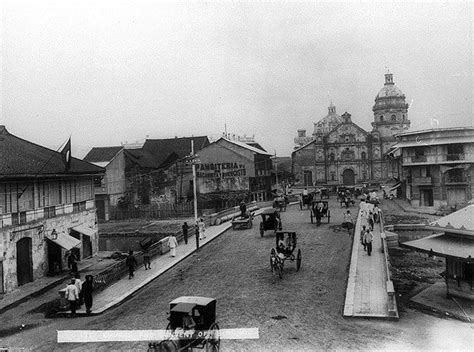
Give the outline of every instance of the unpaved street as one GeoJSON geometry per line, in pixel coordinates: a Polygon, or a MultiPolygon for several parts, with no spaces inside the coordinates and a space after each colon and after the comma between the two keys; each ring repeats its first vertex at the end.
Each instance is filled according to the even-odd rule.
{"type": "MultiPolygon", "coordinates": [[[[11,347],[25,347],[30,349],[46,351],[57,350],[73,351],[146,350],[147,343],[142,342],[124,343],[56,344],[56,331],[60,329],[90,329],[101,330],[124,329],[164,329],[167,324],[166,316],[169,301],[181,295],[209,296],[217,298],[217,315],[220,328],[259,328],[260,340],[221,341],[221,351],[333,350],[352,349],[468,349],[473,343],[473,331],[468,324],[452,320],[446,320],[410,310],[401,313],[400,321],[360,320],[343,318],[342,314],[351,246],[351,240],[346,233],[335,233],[330,230],[325,218],[320,228],[310,222],[309,211],[293,206],[282,213],[283,227],[298,231],[298,246],[302,251],[302,269],[296,273],[296,263],[285,263],[284,278],[273,283],[269,266],[270,249],[275,245],[275,236],[268,230],[262,239],[257,231],[260,218],[255,219],[253,228],[249,230],[230,230],[156,280],[120,306],[99,316],[86,318],[48,320],[44,325],[5,338],[0,345],[11,347]]],[[[332,215],[330,224],[339,224],[342,220],[342,211],[332,198],[331,203],[332,215]]]]}

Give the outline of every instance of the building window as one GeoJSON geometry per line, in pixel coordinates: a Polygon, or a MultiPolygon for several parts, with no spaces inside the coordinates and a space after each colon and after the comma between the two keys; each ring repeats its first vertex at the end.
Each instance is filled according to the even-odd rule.
{"type": "Polygon", "coordinates": [[[395,121],[396,119],[396,115],[392,115],[391,118],[392,121],[395,121]]]}
{"type": "Polygon", "coordinates": [[[331,172],[330,175],[331,181],[335,181],[335,177],[336,173],[335,172],[331,172]]]}
{"type": "Polygon", "coordinates": [[[333,153],[331,153],[329,157],[330,161],[335,161],[335,154],[333,153]]]}
{"type": "Polygon", "coordinates": [[[361,154],[361,158],[362,160],[366,160],[366,152],[363,151],[361,154]]]}
{"type": "Polygon", "coordinates": [[[383,122],[384,120],[384,118],[382,114],[380,117],[380,121],[383,122]]]}
{"type": "Polygon", "coordinates": [[[44,218],[52,218],[56,216],[56,210],[55,206],[50,206],[52,207],[48,207],[44,208],[44,218]]]}
{"type": "Polygon", "coordinates": [[[450,145],[447,145],[447,155],[446,160],[449,161],[463,160],[464,154],[464,150],[463,145],[459,144],[454,144],[450,145]]]}
{"type": "Polygon", "coordinates": [[[403,116],[403,120],[406,120],[406,117],[403,113],[402,118],[403,116]]]}

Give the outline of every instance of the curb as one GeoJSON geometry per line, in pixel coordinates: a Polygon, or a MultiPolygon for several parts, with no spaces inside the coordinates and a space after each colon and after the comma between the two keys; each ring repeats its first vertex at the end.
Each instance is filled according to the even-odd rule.
{"type": "MultiPolygon", "coordinates": [[[[93,311],[89,314],[83,313],[76,313],[76,317],[81,316],[92,316],[99,315],[110,309],[115,307],[126,301],[126,300],[134,295],[138,291],[163,274],[194,253],[200,251],[194,248],[185,253],[183,257],[176,261],[171,263],[164,267],[154,276],[148,278],[143,281],[133,289],[129,291],[114,301],[110,303],[104,307],[98,310],[93,311]]],[[[200,249],[208,244],[231,228],[231,223],[226,221],[227,226],[219,233],[214,237],[199,247],[200,249]]],[[[68,311],[61,311],[56,313],[56,316],[68,316],[72,315],[68,311]]]]}
{"type": "MultiPolygon", "coordinates": [[[[70,280],[70,274],[66,274],[61,278],[59,278],[36,291],[29,294],[1,308],[0,309],[0,314],[2,314],[7,311],[18,306],[19,305],[33,298],[41,295],[52,288],[53,287],[62,283],[68,280],[70,280]]],[[[86,270],[94,264],[90,264],[79,271],[79,273],[86,270]]]]}

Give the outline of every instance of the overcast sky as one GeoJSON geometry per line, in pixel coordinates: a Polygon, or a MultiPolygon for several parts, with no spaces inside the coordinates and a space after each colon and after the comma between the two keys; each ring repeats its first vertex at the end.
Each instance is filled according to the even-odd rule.
{"type": "Polygon", "coordinates": [[[395,83],[406,95],[413,129],[432,128],[431,118],[437,119],[442,127],[473,124],[472,43],[472,4],[468,2],[395,4],[378,2],[333,4],[325,2],[299,3],[197,3],[163,4],[148,2],[41,2],[3,3],[2,40],[2,107],[0,121],[13,134],[56,150],[72,134],[73,156],[82,157],[92,146],[108,146],[149,138],[199,135],[218,136],[227,128],[228,132],[238,135],[252,135],[269,151],[281,156],[290,156],[297,129],[305,128],[310,136],[314,123],[325,116],[331,100],[339,113],[350,112],[355,123],[369,131],[375,95],[382,88],[387,68],[393,73],[395,83]]]}

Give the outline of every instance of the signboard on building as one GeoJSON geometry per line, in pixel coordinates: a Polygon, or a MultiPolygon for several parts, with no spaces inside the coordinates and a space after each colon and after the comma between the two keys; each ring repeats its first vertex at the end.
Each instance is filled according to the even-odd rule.
{"type": "Polygon", "coordinates": [[[196,175],[198,179],[200,193],[208,193],[224,191],[236,191],[249,190],[249,178],[248,178],[245,164],[234,162],[220,162],[216,163],[205,163],[196,165],[196,175]]]}

